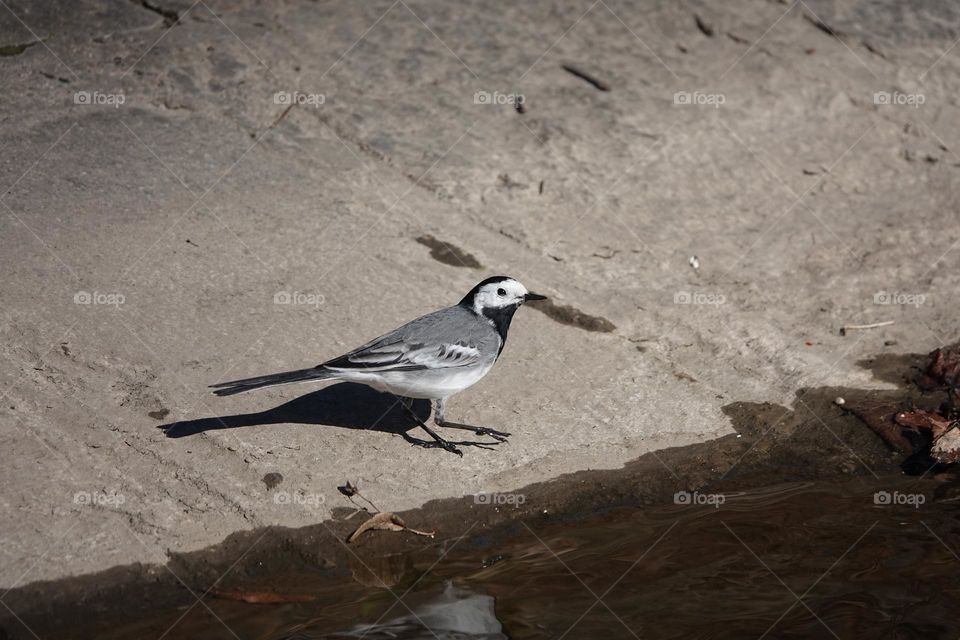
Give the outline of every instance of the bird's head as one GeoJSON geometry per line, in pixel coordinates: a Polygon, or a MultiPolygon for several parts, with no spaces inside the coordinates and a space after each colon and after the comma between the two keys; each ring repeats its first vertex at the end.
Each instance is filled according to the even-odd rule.
{"type": "Polygon", "coordinates": [[[459,303],[470,308],[479,314],[499,310],[514,310],[528,300],[543,300],[547,297],[529,291],[518,281],[512,278],[503,276],[495,276],[478,283],[459,303]]]}

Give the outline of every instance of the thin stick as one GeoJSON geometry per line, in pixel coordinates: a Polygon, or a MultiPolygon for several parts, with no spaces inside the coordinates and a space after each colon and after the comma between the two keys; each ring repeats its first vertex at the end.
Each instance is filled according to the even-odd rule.
{"type": "Polygon", "coordinates": [[[365,501],[373,508],[375,512],[379,513],[381,510],[371,501],[361,494],[359,490],[357,490],[355,494],[365,501]]]}
{"type": "Polygon", "coordinates": [[[272,129],[283,120],[295,105],[295,102],[291,102],[269,127],[267,129],[272,129]]]}
{"type": "Polygon", "coordinates": [[[894,324],[896,321],[890,320],[891,321],[886,321],[868,324],[856,325],[845,325],[841,327],[839,332],[841,336],[846,335],[846,332],[850,330],[861,330],[870,329],[888,326],[894,324]]]}
{"type": "Polygon", "coordinates": [[[561,67],[569,73],[585,81],[593,86],[600,91],[607,92],[611,90],[608,85],[585,72],[571,65],[565,64],[561,67]]]}

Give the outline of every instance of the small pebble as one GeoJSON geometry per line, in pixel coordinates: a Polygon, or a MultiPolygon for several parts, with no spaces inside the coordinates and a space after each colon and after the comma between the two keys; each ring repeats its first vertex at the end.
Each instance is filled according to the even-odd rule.
{"type": "Polygon", "coordinates": [[[700,264],[699,258],[695,254],[689,258],[688,262],[695,272],[699,272],[700,264]]]}
{"type": "Polygon", "coordinates": [[[841,406],[845,405],[845,399],[842,397],[837,397],[834,401],[836,405],[841,406]]]}

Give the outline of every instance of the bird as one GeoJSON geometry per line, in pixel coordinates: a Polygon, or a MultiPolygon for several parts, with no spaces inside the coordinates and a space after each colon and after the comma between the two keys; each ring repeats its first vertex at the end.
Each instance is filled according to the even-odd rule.
{"type": "Polygon", "coordinates": [[[413,399],[426,399],[435,403],[434,422],[437,426],[470,430],[476,435],[492,437],[496,442],[459,444],[496,444],[506,441],[510,433],[448,421],[445,414],[446,404],[451,397],[475,384],[488,374],[502,353],[514,314],[526,301],[545,300],[546,296],[531,292],[515,278],[496,275],[479,282],[456,304],[419,317],[347,353],[313,367],[209,385],[217,396],[226,396],[283,384],[334,380],[361,383],[379,391],[392,394],[400,400],[405,410],[433,440],[412,442],[427,448],[439,448],[463,456],[455,444],[443,438],[421,420],[412,410],[413,399]]]}

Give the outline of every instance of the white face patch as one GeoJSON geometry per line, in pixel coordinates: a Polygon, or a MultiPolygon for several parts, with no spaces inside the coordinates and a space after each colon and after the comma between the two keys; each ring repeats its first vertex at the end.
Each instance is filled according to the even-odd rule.
{"type": "Polygon", "coordinates": [[[518,305],[522,303],[528,291],[521,283],[512,279],[507,279],[502,281],[490,283],[484,286],[476,293],[473,303],[473,310],[480,315],[484,309],[495,309],[518,305]]]}

